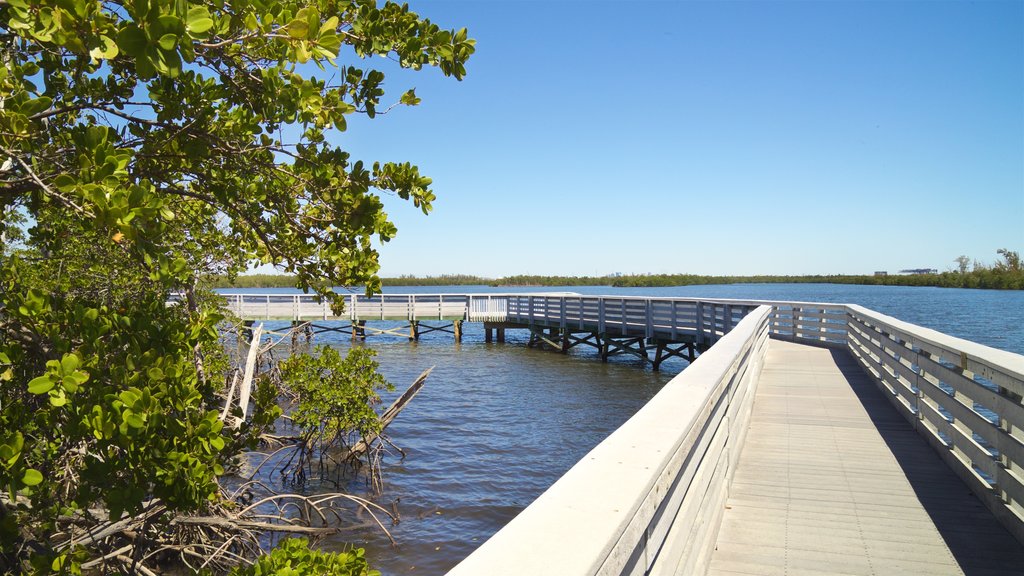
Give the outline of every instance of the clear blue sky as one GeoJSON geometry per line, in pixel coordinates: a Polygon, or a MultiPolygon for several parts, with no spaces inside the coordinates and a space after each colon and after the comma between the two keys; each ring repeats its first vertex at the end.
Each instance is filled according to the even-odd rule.
{"type": "Polygon", "coordinates": [[[385,200],[399,237],[381,247],[382,275],[464,273],[495,277],[514,274],[602,275],[609,273],[786,274],[857,273],[922,267],[948,269],[959,254],[991,263],[998,247],[1024,251],[1024,1],[1002,2],[411,2],[411,8],[446,28],[467,26],[478,47],[462,83],[431,70],[387,75],[393,97],[414,86],[424,103],[369,121],[354,121],[338,141],[364,160],[411,161],[433,179],[438,200],[430,217],[398,199],[385,200]]]}

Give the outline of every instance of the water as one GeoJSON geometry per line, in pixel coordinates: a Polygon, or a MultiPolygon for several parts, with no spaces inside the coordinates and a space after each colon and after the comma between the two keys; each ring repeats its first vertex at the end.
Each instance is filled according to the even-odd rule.
{"type": "MultiPolygon", "coordinates": [[[[407,458],[386,457],[383,468],[385,491],[378,501],[388,506],[396,499],[402,522],[390,529],[399,545],[393,547],[377,529],[347,532],[324,542],[326,549],[351,544],[365,547],[373,566],[386,574],[443,574],[505,524],[601,440],[621,424],[687,364],[679,359],[668,360],[656,374],[638,360],[620,356],[606,364],[599,361],[593,348],[579,347],[567,355],[525,348],[526,332],[509,330],[506,344],[484,344],[482,325],[466,323],[463,343],[455,344],[450,334],[430,333],[414,344],[400,337],[371,337],[366,344],[377,350],[382,372],[401,392],[423,369],[436,366],[422,391],[387,430],[390,438],[407,452],[407,458]]],[[[514,291],[571,291],[580,293],[839,302],[856,303],[897,318],[991,346],[1024,354],[1024,292],[1010,292],[935,288],[804,284],[751,284],[634,289],[601,287],[533,288],[514,291]]],[[[508,288],[464,287],[396,287],[388,293],[456,293],[511,292],[508,288]]],[[[323,334],[316,341],[349,346],[348,336],[323,334]]],[[[291,290],[246,290],[250,293],[287,293],[291,290]]],[[[357,493],[365,487],[355,483],[349,489],[357,493]]]]}

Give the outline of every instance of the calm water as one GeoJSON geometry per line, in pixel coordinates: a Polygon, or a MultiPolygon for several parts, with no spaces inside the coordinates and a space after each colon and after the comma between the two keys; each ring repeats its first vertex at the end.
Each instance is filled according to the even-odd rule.
{"type": "MultiPolygon", "coordinates": [[[[391,529],[399,545],[393,546],[377,530],[351,532],[326,543],[327,548],[352,544],[365,547],[374,567],[386,574],[443,574],[505,524],[602,439],[619,426],[686,365],[681,359],[665,362],[662,373],[654,373],[638,361],[623,358],[602,364],[592,348],[575,348],[569,356],[525,348],[526,333],[511,330],[506,344],[484,344],[482,325],[467,323],[463,343],[455,344],[450,334],[428,333],[417,344],[398,337],[371,337],[366,343],[377,351],[382,371],[401,391],[424,369],[436,366],[422,391],[387,430],[393,441],[408,453],[405,459],[386,457],[383,468],[385,490],[379,501],[386,506],[397,499],[402,521],[391,529]]],[[[1024,354],[1024,292],[1011,292],[907,287],[765,284],[633,289],[602,287],[537,288],[516,291],[573,291],[578,293],[843,302],[856,303],[910,322],[999,348],[1024,354]]],[[[387,292],[402,293],[510,292],[488,287],[399,287],[387,292]]],[[[349,345],[347,339],[322,335],[315,341],[349,345]]],[[[224,292],[285,293],[291,290],[248,290],[224,292]]],[[[354,493],[364,489],[360,484],[349,487],[354,493]]]]}

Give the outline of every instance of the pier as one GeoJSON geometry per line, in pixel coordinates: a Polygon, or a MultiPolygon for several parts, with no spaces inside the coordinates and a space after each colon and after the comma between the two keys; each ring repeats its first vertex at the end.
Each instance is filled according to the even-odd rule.
{"type": "Polygon", "coordinates": [[[365,304],[354,298],[344,317],[331,318],[313,303],[264,301],[261,317],[243,297],[236,312],[241,318],[346,323],[350,328],[378,319],[447,322],[481,322],[494,328],[529,330],[531,344],[564,350],[585,340],[609,353],[621,346],[655,363],[660,345],[693,361],[635,415],[589,453],[506,526],[450,572],[452,576],[543,574],[559,575],[636,574],[964,574],[980,576],[1024,573],[1024,357],[953,337],[850,304],[515,294],[511,295],[445,295],[420,303],[421,296],[385,296],[365,304]]]}
{"type": "Polygon", "coordinates": [[[559,293],[555,294],[386,294],[373,296],[345,295],[345,309],[339,314],[311,295],[281,295],[259,294],[226,296],[226,309],[248,325],[258,321],[291,321],[293,325],[305,325],[312,334],[331,332],[350,335],[353,340],[384,334],[415,339],[430,332],[451,333],[455,341],[461,341],[463,322],[482,322],[487,342],[504,342],[507,329],[529,331],[529,346],[545,347],[564,352],[581,345],[595,347],[603,361],[615,355],[631,355],[650,362],[656,371],[667,358],[680,357],[692,361],[737,324],[757,303],[726,300],[593,296],[559,293]]]}

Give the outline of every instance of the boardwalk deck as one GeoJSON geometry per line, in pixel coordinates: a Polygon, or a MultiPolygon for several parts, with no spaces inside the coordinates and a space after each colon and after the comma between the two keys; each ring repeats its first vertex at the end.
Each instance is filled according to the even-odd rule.
{"type": "Polygon", "coordinates": [[[717,575],[834,574],[965,574],[972,576],[1024,574],[1024,550],[895,409],[845,350],[832,350],[772,340],[760,380],[749,429],[732,484],[709,573],[717,575]]]}

